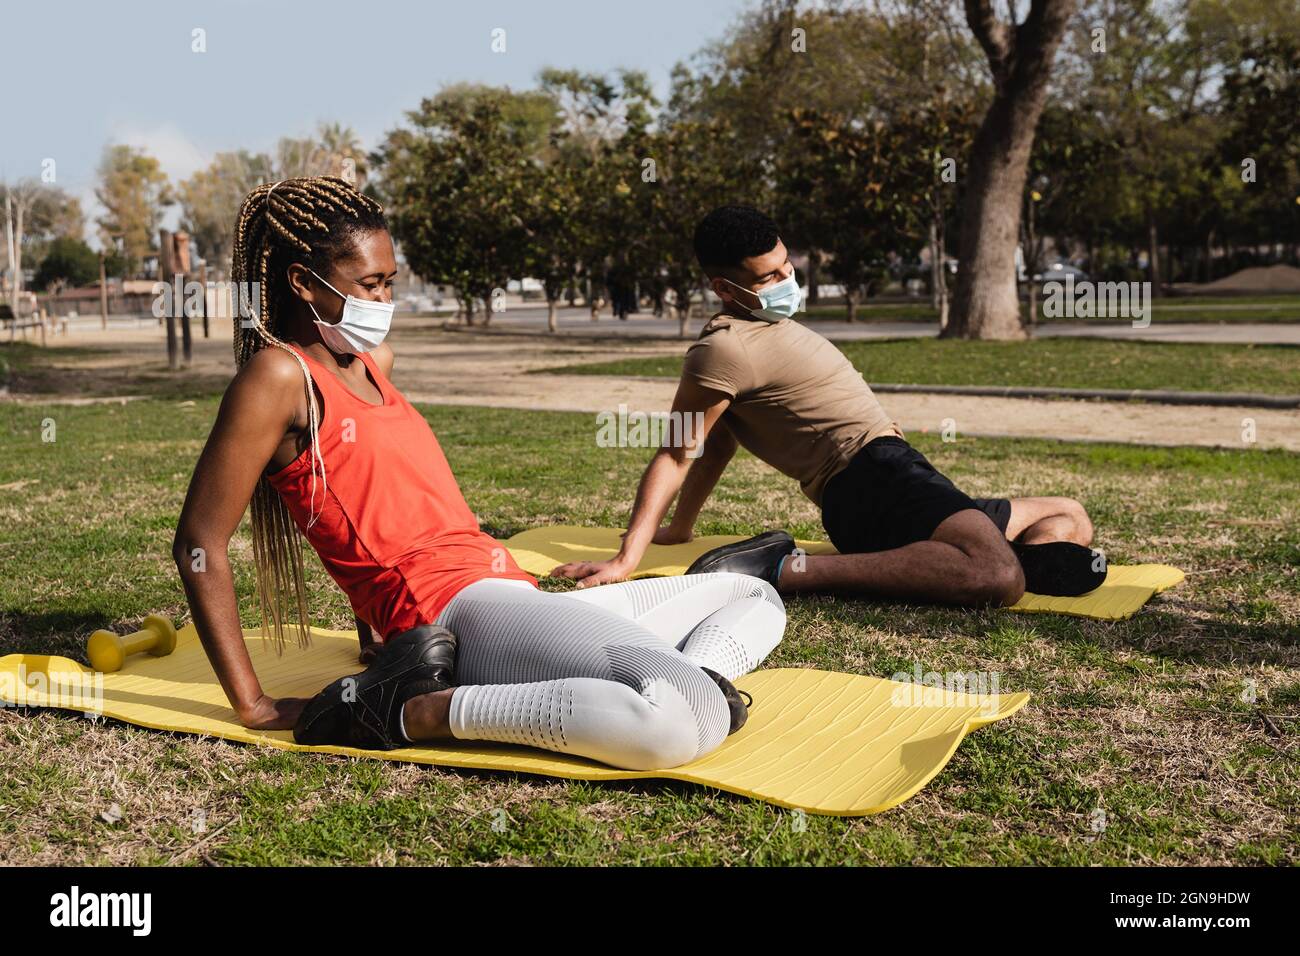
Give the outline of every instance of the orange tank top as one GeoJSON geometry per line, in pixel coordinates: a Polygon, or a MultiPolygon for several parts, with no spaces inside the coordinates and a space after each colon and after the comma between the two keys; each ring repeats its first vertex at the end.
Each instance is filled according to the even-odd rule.
{"type": "Polygon", "coordinates": [[[350,600],[355,614],[385,640],[415,626],[432,623],[460,589],[483,578],[508,578],[536,584],[536,580],[521,570],[505,547],[480,529],[427,422],[379,370],[370,355],[359,356],[384,399],[375,406],[353,394],[335,375],[299,349],[293,350],[305,360],[324,402],[317,434],[325,472],[324,483],[317,468],[315,495],[315,521],[308,527],[312,506],[311,447],[268,478],[329,573],[350,600]]]}

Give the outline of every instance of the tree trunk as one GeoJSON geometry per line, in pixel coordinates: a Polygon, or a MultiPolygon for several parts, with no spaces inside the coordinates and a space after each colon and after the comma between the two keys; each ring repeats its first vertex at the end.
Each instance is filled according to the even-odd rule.
{"type": "Polygon", "coordinates": [[[12,285],[14,297],[13,311],[16,324],[19,314],[23,278],[22,271],[22,244],[25,230],[24,217],[25,207],[31,201],[25,196],[20,196],[19,200],[16,205],[16,223],[14,229],[13,266],[12,285]]]}
{"type": "Polygon", "coordinates": [[[846,287],[845,292],[846,316],[846,322],[851,323],[855,322],[857,309],[859,302],[859,293],[857,289],[846,287]]]}
{"type": "Polygon", "coordinates": [[[931,294],[932,304],[938,314],[940,334],[942,335],[949,323],[949,309],[950,301],[946,282],[945,253],[946,241],[943,204],[939,204],[933,209],[930,227],[931,255],[931,294]]]}
{"type": "Polygon", "coordinates": [[[1147,224],[1149,268],[1149,277],[1151,284],[1151,293],[1153,297],[1160,297],[1162,294],[1160,261],[1159,256],[1158,231],[1153,215],[1148,211],[1147,224]]]}
{"type": "Polygon", "coordinates": [[[1012,340],[1026,337],[1020,316],[1015,256],[1019,231],[1020,209],[1033,133],[1024,109],[1004,95],[993,102],[973,145],[960,234],[960,259],[952,319],[945,334],[977,339],[1012,340]]]}
{"type": "Polygon", "coordinates": [[[815,248],[809,250],[808,255],[807,281],[809,290],[808,295],[808,305],[815,306],[819,304],[819,293],[818,288],[821,259],[821,252],[815,248]]]}
{"type": "Polygon", "coordinates": [[[102,250],[99,256],[99,283],[100,299],[101,321],[101,329],[107,330],[107,319],[108,311],[107,296],[106,273],[106,255],[102,250]]]}
{"type": "Polygon", "coordinates": [[[932,216],[929,226],[929,240],[931,284],[930,295],[932,308],[938,310],[940,306],[942,274],[942,257],[939,248],[937,217],[932,216]]]}
{"type": "Polygon", "coordinates": [[[192,365],[192,332],[190,311],[187,307],[187,297],[184,290],[190,276],[191,263],[188,233],[181,231],[173,234],[174,256],[173,266],[177,275],[176,284],[180,290],[181,301],[177,311],[177,316],[181,329],[182,357],[182,367],[187,368],[192,365]]]}
{"type": "Polygon", "coordinates": [[[203,329],[203,337],[206,339],[210,338],[210,326],[209,315],[207,307],[207,292],[208,286],[207,267],[206,262],[200,269],[198,280],[203,290],[201,298],[201,314],[203,329]]]}
{"type": "Polygon", "coordinates": [[[10,190],[6,186],[5,195],[5,220],[7,247],[7,259],[10,275],[9,294],[12,317],[11,334],[10,338],[11,342],[15,339],[18,316],[18,296],[17,291],[19,274],[16,265],[16,252],[10,190]]]}
{"type": "Polygon", "coordinates": [[[1017,295],[1015,257],[1028,161],[1038,120],[1043,108],[1055,55],[1076,0],[1034,0],[1023,24],[1011,27],[995,18],[992,0],[965,0],[967,21],[989,59],[996,94],[971,147],[960,239],[960,262],[951,320],[943,336],[985,339],[1025,339],[1017,295]]]}
{"type": "Polygon", "coordinates": [[[547,325],[549,333],[556,333],[558,329],[558,303],[557,298],[548,297],[547,303],[548,307],[547,325]]]}
{"type": "Polygon", "coordinates": [[[1035,279],[1035,274],[1038,265],[1037,242],[1034,215],[1033,197],[1032,193],[1026,197],[1027,201],[1025,224],[1025,249],[1024,253],[1025,261],[1028,298],[1028,310],[1027,325],[1031,330],[1037,321],[1037,303],[1035,279]]]}
{"type": "MultiPolygon", "coordinates": [[[[159,230],[158,280],[174,288],[173,279],[174,264],[173,259],[174,247],[171,231],[164,229],[159,230]]],[[[180,367],[179,349],[176,322],[176,304],[174,299],[159,322],[165,322],[168,359],[170,370],[175,371],[180,367]]]]}

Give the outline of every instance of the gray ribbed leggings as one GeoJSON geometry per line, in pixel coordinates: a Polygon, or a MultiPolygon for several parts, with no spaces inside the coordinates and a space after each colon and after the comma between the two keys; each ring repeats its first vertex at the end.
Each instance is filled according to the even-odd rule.
{"type": "Polygon", "coordinates": [[[723,692],[701,668],[707,666],[731,680],[755,668],[780,641],[785,627],[785,609],[775,589],[758,578],[730,573],[642,579],[565,593],[543,592],[524,582],[488,578],[460,590],[436,621],[457,635],[456,689],[451,699],[450,724],[454,737],[515,743],[592,758],[621,768],[643,770],[666,768],[685,764],[714,750],[726,738],[730,720],[723,692]]]}

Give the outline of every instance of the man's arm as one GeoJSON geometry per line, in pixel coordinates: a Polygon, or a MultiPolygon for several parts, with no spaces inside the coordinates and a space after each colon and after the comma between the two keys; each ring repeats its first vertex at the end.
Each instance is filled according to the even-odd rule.
{"type": "Polygon", "coordinates": [[[671,502],[681,487],[694,461],[692,454],[701,442],[707,444],[710,434],[732,399],[727,394],[684,380],[680,383],[673,405],[673,412],[681,416],[678,420],[689,424],[684,430],[683,441],[671,447],[662,447],[654,455],[639,484],[631,519],[618,555],[608,561],[571,563],[556,568],[551,575],[577,579],[580,587],[589,587],[624,579],[635,570],[656,532],[671,502]]]}
{"type": "Polygon", "coordinates": [[[656,531],[652,543],[666,545],[686,542],[692,539],[694,526],[703,507],[737,449],[737,441],[724,420],[718,421],[707,437],[702,455],[696,460],[687,473],[670,523],[656,531]]]}

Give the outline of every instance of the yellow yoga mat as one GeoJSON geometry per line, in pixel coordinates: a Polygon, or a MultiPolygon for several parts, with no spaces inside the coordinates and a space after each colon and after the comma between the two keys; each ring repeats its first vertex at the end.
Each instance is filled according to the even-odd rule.
{"type": "MultiPolygon", "coordinates": [[[[1181,582],[1185,576],[1181,570],[1167,565],[1144,564],[1127,566],[1110,565],[1106,582],[1098,589],[1077,597],[1061,597],[1027,594],[1008,610],[1029,613],[1051,612],[1103,620],[1127,619],[1139,610],[1152,596],[1181,582]]],[[[535,575],[548,575],[555,567],[569,562],[602,560],[615,556],[620,543],[620,529],[567,526],[548,526],[517,533],[505,542],[515,559],[524,570],[535,575]]],[[[681,545],[651,545],[632,578],[681,575],[701,555],[714,548],[744,539],[733,535],[714,535],[700,537],[681,545]]],[[[836,554],[836,550],[827,542],[797,541],[808,554],[836,554]]]]}
{"type": "MultiPolygon", "coordinates": [[[[289,731],[250,731],[239,724],[206,658],[192,624],[178,632],[176,649],[169,656],[132,655],[119,672],[101,674],[65,657],[15,654],[0,658],[0,696],[7,704],[49,707],[100,714],[143,727],[205,735],[292,750],[314,751],[462,768],[524,772],[555,777],[601,781],[660,778],[688,781],[818,814],[857,816],[885,811],[914,795],[944,767],[967,732],[1015,713],[1029,700],[1029,694],[977,695],[874,678],[807,669],[762,669],[735,682],[755,697],[747,724],[710,755],[679,768],[649,772],[620,770],[588,760],[518,746],[480,742],[416,746],[384,752],[342,747],[308,747],[295,744],[289,731]]],[[[273,696],[310,697],[339,676],[360,670],[356,633],[313,629],[313,642],[305,649],[292,645],[279,656],[257,630],[246,630],[245,638],[264,689],[273,696]]]]}

